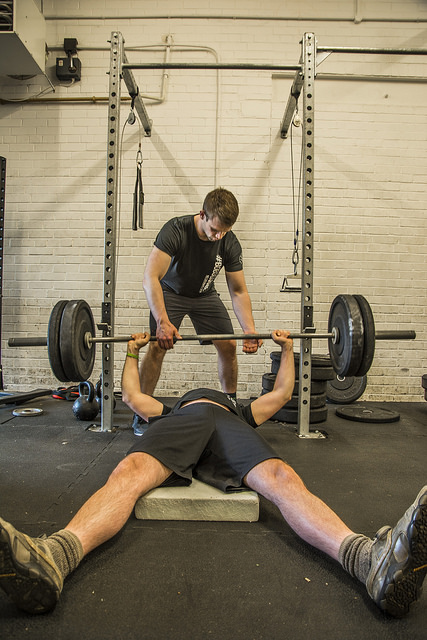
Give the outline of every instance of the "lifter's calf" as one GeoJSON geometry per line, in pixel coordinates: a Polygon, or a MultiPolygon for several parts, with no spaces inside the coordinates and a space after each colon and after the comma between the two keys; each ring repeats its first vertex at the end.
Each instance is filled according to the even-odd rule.
{"type": "Polygon", "coordinates": [[[284,518],[291,527],[300,537],[313,546],[321,550],[337,560],[340,546],[345,537],[353,533],[345,524],[324,502],[308,491],[300,477],[289,465],[278,459],[269,459],[255,466],[246,476],[244,480],[247,485],[274,503],[280,510],[284,518]]]}
{"type": "Polygon", "coordinates": [[[236,340],[219,340],[213,342],[218,354],[218,374],[222,389],[226,393],[236,393],[237,387],[237,380],[238,370],[236,350],[236,340]]]}
{"type": "Polygon", "coordinates": [[[140,364],[139,373],[142,393],[149,395],[153,395],[156,386],[161,373],[162,366],[166,351],[160,347],[156,341],[151,341],[148,346],[148,348],[140,364]]]}

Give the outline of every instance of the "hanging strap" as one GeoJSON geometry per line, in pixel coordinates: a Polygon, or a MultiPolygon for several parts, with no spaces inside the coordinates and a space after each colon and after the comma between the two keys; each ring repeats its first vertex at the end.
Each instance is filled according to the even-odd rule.
{"type": "Polygon", "coordinates": [[[141,145],[140,143],[136,158],[136,163],[137,167],[136,172],[136,177],[133,202],[133,209],[132,228],[135,232],[138,228],[143,228],[143,212],[144,196],[142,178],[142,158],[141,145]]]}

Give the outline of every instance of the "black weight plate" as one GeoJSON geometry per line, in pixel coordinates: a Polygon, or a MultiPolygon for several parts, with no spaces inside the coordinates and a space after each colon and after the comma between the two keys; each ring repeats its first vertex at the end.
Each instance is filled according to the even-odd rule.
{"type": "Polygon", "coordinates": [[[329,352],[333,368],[336,373],[342,377],[355,376],[361,365],[363,356],[364,344],[363,320],[359,305],[353,296],[345,294],[341,294],[336,297],[332,303],[329,315],[328,327],[328,331],[332,333],[332,328],[338,329],[338,339],[334,345],[332,338],[328,338],[329,346],[329,352]]]}
{"type": "MultiPolygon", "coordinates": [[[[286,405],[270,418],[271,419],[294,424],[298,423],[298,409],[287,409],[286,405]]],[[[327,406],[315,409],[310,409],[310,413],[309,422],[311,424],[326,421],[328,413],[328,409],[327,406]]]]}
{"type": "Polygon", "coordinates": [[[334,380],[328,381],[326,395],[328,401],[337,404],[349,404],[354,402],[361,397],[365,390],[367,383],[367,376],[357,377],[353,377],[353,376],[342,378],[336,375],[335,376],[334,380]]]}
{"type": "MultiPolygon", "coordinates": [[[[330,361],[328,366],[326,366],[323,361],[321,365],[316,364],[316,362],[313,363],[313,357],[312,355],[311,366],[311,380],[333,380],[335,376],[335,372],[332,367],[330,361]]],[[[271,366],[271,372],[275,375],[279,370],[280,364],[280,360],[272,357],[271,366]]],[[[299,358],[295,358],[295,378],[299,379],[299,358]]]]}
{"type": "MultiPolygon", "coordinates": [[[[321,394],[326,394],[326,389],[327,381],[312,381],[310,393],[310,397],[312,398],[321,394]]],[[[298,398],[299,390],[299,383],[296,379],[292,398],[298,398]]],[[[263,388],[260,395],[264,395],[270,391],[264,388],[263,388]]],[[[266,375],[271,375],[270,373],[266,375]]]]}
{"type": "Polygon", "coordinates": [[[273,389],[276,377],[276,374],[271,373],[267,373],[262,375],[262,387],[266,392],[270,392],[273,389]]]}
{"type": "MultiPolygon", "coordinates": [[[[332,380],[335,376],[335,372],[332,366],[328,367],[324,366],[319,367],[315,366],[314,368],[312,365],[311,372],[311,380],[318,380],[325,381],[332,380]]],[[[299,378],[299,366],[295,369],[296,378],[299,378]]]]}
{"type": "MultiPolygon", "coordinates": [[[[312,367],[332,367],[330,356],[329,354],[313,354],[312,352],[311,357],[312,367]]],[[[274,351],[270,353],[270,359],[274,362],[280,363],[281,357],[281,351],[274,351]]],[[[300,359],[300,352],[295,352],[294,357],[295,363],[298,364],[300,359]]]]}
{"type": "Polygon", "coordinates": [[[355,406],[357,407],[341,407],[336,409],[336,415],[349,420],[367,423],[388,423],[397,422],[400,418],[400,414],[394,411],[378,407],[355,406]]]}
{"type": "MultiPolygon", "coordinates": [[[[271,373],[267,373],[262,376],[262,395],[269,392],[273,389],[276,377],[276,374],[271,373]]],[[[312,378],[310,393],[315,394],[326,393],[327,384],[326,380],[313,380],[312,378]]],[[[299,392],[299,381],[296,379],[293,394],[298,396],[299,392]]]]}
{"type": "MultiPolygon", "coordinates": [[[[329,368],[332,366],[331,361],[329,354],[318,354],[312,353],[311,356],[312,367],[319,368],[329,368]]],[[[300,358],[300,353],[295,353],[295,362],[299,364],[300,358]]]]}
{"type": "Polygon", "coordinates": [[[61,358],[65,373],[68,377],[69,381],[86,381],[90,376],[92,372],[95,358],[95,343],[89,348],[85,343],[85,336],[88,331],[93,336],[95,333],[95,326],[93,316],[89,305],[83,300],[74,300],[69,302],[65,307],[62,316],[60,331],[60,340],[61,358]]]}
{"type": "MultiPolygon", "coordinates": [[[[326,380],[313,380],[312,378],[311,383],[310,394],[318,394],[326,392],[327,382],[326,380]]],[[[297,380],[296,379],[294,388],[293,395],[298,395],[299,393],[299,380],[297,380]]]]}
{"type": "Polygon", "coordinates": [[[63,382],[68,382],[69,380],[64,370],[61,357],[60,342],[60,328],[63,311],[69,300],[60,300],[55,305],[50,315],[47,334],[47,342],[49,363],[53,373],[57,379],[63,382]]]}
{"type": "Polygon", "coordinates": [[[362,315],[363,323],[364,345],[363,354],[360,366],[355,375],[357,377],[365,376],[371,367],[373,361],[375,350],[375,325],[374,318],[371,307],[365,297],[356,293],[354,296],[359,306],[362,315]]]}
{"type": "MultiPolygon", "coordinates": [[[[310,408],[313,409],[324,407],[326,406],[326,402],[327,398],[326,393],[322,393],[318,394],[310,394],[310,408]]],[[[298,402],[299,400],[298,395],[293,395],[290,401],[286,403],[285,407],[288,409],[298,408],[298,402]]]]}
{"type": "Polygon", "coordinates": [[[425,389],[427,389],[427,374],[423,374],[422,377],[422,387],[425,389]]]}

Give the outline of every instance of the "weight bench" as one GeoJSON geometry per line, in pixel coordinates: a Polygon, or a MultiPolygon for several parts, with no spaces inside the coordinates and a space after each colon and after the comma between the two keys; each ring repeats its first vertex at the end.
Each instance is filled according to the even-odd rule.
{"type": "Polygon", "coordinates": [[[253,522],[259,519],[259,496],[255,491],[247,490],[238,492],[226,493],[193,478],[191,485],[182,487],[158,487],[140,498],[136,503],[134,511],[136,519],[150,520],[228,521],[253,522]]]}

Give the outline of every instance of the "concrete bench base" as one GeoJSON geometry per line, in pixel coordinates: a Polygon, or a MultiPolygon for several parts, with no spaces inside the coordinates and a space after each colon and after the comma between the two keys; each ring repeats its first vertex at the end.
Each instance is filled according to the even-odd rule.
{"type": "Polygon", "coordinates": [[[137,519],[154,520],[182,520],[205,521],[228,521],[253,522],[259,519],[259,498],[257,492],[247,491],[231,493],[225,493],[200,481],[193,479],[192,484],[186,487],[169,487],[157,488],[140,498],[135,505],[135,515],[137,519]]]}

